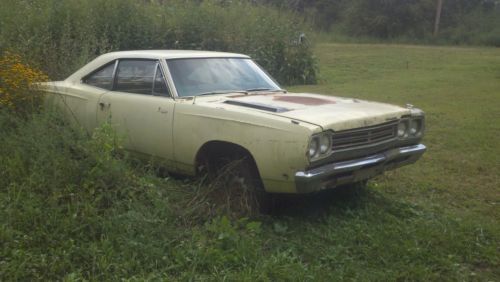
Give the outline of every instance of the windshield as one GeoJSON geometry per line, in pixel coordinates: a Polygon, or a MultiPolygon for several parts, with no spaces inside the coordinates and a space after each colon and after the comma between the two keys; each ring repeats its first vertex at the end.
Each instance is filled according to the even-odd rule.
{"type": "Polygon", "coordinates": [[[243,58],[192,58],[188,59],[180,59],[166,60],[179,97],[194,96],[205,94],[214,94],[243,91],[276,90],[280,90],[279,86],[256,64],[252,60],[243,58]]]}

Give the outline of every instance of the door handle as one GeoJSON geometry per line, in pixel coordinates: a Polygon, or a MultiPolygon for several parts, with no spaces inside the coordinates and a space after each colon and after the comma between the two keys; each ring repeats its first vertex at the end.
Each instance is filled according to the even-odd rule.
{"type": "Polygon", "coordinates": [[[167,114],[168,113],[168,109],[164,109],[161,107],[159,107],[158,110],[159,113],[163,114],[167,114]]]}
{"type": "Polygon", "coordinates": [[[107,108],[109,109],[111,105],[111,103],[99,102],[100,109],[103,110],[106,108],[107,108]]]}

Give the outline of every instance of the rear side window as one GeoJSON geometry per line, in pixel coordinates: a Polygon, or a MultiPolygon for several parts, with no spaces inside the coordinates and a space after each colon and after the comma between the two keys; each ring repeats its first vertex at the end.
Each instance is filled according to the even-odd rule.
{"type": "Polygon", "coordinates": [[[88,76],[84,79],[84,83],[97,87],[109,90],[111,90],[112,86],[113,78],[113,74],[115,66],[115,62],[113,61],[88,76]]]}
{"type": "Polygon", "coordinates": [[[153,60],[137,60],[120,60],[118,66],[116,76],[116,82],[114,90],[117,91],[141,94],[146,94],[151,95],[153,91],[153,83],[155,79],[155,71],[157,67],[157,61],[153,60]]]}

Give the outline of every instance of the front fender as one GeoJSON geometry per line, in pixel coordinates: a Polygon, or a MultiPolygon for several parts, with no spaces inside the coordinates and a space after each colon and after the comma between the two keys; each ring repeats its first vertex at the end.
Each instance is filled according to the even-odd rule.
{"type": "Polygon", "coordinates": [[[176,104],[173,130],[174,138],[174,157],[177,168],[180,172],[192,175],[195,174],[195,162],[197,153],[204,144],[211,141],[222,141],[237,144],[250,152],[256,163],[265,187],[268,192],[295,193],[294,174],[297,170],[304,169],[308,163],[306,152],[311,131],[311,127],[301,125],[296,123],[292,123],[290,119],[271,115],[261,116],[190,104],[176,104]]]}

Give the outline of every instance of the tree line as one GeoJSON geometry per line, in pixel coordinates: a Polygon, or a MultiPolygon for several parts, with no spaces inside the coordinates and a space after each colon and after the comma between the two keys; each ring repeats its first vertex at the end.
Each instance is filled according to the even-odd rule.
{"type": "Polygon", "coordinates": [[[483,44],[500,46],[500,0],[495,0],[253,0],[254,3],[266,4],[292,10],[304,16],[318,29],[329,32],[333,31],[343,33],[349,36],[366,36],[384,39],[391,39],[404,37],[416,40],[440,40],[458,44],[483,44]]]}

